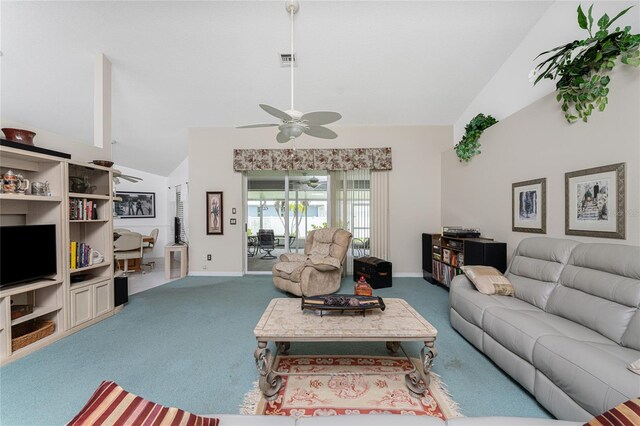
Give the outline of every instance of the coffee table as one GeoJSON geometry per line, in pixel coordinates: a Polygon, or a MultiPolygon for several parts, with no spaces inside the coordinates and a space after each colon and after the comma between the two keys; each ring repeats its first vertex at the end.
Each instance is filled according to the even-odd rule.
{"type": "Polygon", "coordinates": [[[403,299],[395,298],[384,298],[385,312],[378,309],[367,310],[366,316],[335,312],[320,314],[316,311],[301,309],[301,299],[277,298],[270,302],[254,330],[257,343],[257,348],[254,353],[257,369],[260,375],[259,386],[266,399],[272,399],[276,397],[282,383],[281,376],[293,375],[297,373],[275,371],[273,367],[277,353],[286,354],[292,342],[386,342],[386,347],[392,354],[396,354],[399,348],[409,359],[401,343],[407,341],[419,341],[425,343],[420,352],[420,365],[414,364],[414,369],[406,374],[405,381],[408,389],[416,395],[422,395],[430,383],[429,373],[437,352],[434,346],[437,330],[403,299]],[[276,346],[275,354],[267,346],[268,342],[274,342],[276,346]]]}

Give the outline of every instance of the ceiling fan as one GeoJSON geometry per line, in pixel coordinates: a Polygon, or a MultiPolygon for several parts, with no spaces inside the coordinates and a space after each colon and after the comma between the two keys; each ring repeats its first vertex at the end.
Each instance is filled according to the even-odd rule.
{"type": "Polygon", "coordinates": [[[113,182],[116,185],[120,183],[120,179],[122,179],[133,183],[137,183],[143,181],[143,179],[142,178],[129,175],[124,175],[120,170],[114,169],[112,170],[113,182]]]}
{"type": "Polygon", "coordinates": [[[291,109],[283,111],[270,105],[262,104],[258,104],[262,109],[269,114],[281,120],[279,124],[273,123],[244,125],[236,128],[278,127],[279,131],[276,137],[277,142],[284,143],[291,141],[304,134],[314,137],[326,139],[334,139],[338,136],[333,130],[323,126],[339,120],[342,116],[338,112],[324,111],[318,111],[305,113],[295,110],[294,105],[294,36],[293,28],[294,15],[299,9],[299,4],[297,0],[286,0],[285,7],[290,16],[291,32],[291,59],[290,63],[291,77],[291,109]]]}

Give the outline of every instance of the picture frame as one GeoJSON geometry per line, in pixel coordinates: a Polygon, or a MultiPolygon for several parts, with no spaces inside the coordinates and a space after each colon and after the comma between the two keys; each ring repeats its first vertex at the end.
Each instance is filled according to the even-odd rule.
{"type": "Polygon", "coordinates": [[[514,183],[512,185],[512,232],[522,232],[546,234],[546,177],[514,183]]]}
{"type": "Polygon", "coordinates": [[[155,193],[153,192],[122,192],[118,191],[115,196],[121,199],[113,202],[114,216],[123,219],[133,219],[156,218],[155,193]]]}
{"type": "Polygon", "coordinates": [[[206,214],[207,220],[206,225],[207,235],[223,235],[223,226],[224,222],[223,211],[223,191],[208,191],[206,194],[206,214]]]}
{"type": "Polygon", "coordinates": [[[626,239],[626,163],[617,163],[609,165],[565,173],[565,235],[574,235],[618,239],[626,239]]]}

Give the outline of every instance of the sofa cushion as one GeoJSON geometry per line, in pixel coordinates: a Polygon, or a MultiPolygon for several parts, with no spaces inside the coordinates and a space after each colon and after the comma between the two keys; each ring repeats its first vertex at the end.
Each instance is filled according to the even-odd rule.
{"type": "Polygon", "coordinates": [[[81,410],[68,424],[72,426],[87,425],[150,425],[167,426],[181,424],[199,426],[217,426],[220,421],[216,418],[198,416],[177,408],[163,406],[144,399],[125,390],[112,381],[103,381],[81,410]]]}
{"type": "Polygon", "coordinates": [[[631,400],[624,402],[594,418],[585,424],[584,426],[606,426],[629,425],[640,425],[640,398],[636,398],[631,400]]]}
{"type": "Polygon", "coordinates": [[[474,285],[479,292],[485,294],[496,294],[505,296],[509,296],[513,295],[513,287],[509,280],[500,273],[496,268],[490,266],[475,265],[471,266],[462,266],[461,268],[466,276],[474,285]]]}
{"type": "Polygon", "coordinates": [[[541,311],[534,306],[516,298],[481,294],[475,288],[464,275],[458,275],[452,282],[449,295],[450,305],[462,318],[476,326],[482,327],[482,320],[485,309],[492,306],[501,307],[508,307],[512,309],[523,310],[530,310],[541,311]]]}
{"type": "Polygon", "coordinates": [[[546,311],[561,316],[590,328],[621,345],[624,340],[631,348],[640,349],[640,338],[625,334],[640,305],[640,248],[620,245],[619,244],[581,244],[574,249],[560,277],[559,284],[549,298],[546,311]]]}
{"type": "Polygon", "coordinates": [[[507,308],[499,307],[488,307],[484,314],[482,327],[484,331],[496,341],[515,354],[533,364],[533,350],[536,342],[539,337],[545,335],[561,335],[563,334],[551,326],[527,314],[527,312],[522,312],[507,308]]]}
{"type": "Polygon", "coordinates": [[[513,285],[515,290],[515,297],[525,301],[541,309],[545,309],[546,303],[558,280],[565,264],[568,260],[572,250],[578,243],[570,240],[558,239],[543,237],[535,237],[522,240],[515,251],[508,270],[505,275],[513,285]]]}
{"type": "MultiPolygon", "coordinates": [[[[566,336],[545,335],[540,337],[534,347],[533,357],[536,368],[589,413],[600,413],[626,400],[637,396],[640,389],[640,377],[629,371],[626,367],[628,363],[595,345],[578,341],[566,336]]],[[[629,349],[620,347],[612,342],[611,349],[618,347],[622,351],[627,351],[631,354],[639,352],[629,349]]]]}

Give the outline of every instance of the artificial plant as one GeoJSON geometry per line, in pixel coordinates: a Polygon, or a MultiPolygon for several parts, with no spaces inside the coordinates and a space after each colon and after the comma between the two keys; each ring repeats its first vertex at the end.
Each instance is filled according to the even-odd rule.
{"type": "Polygon", "coordinates": [[[470,120],[470,121],[465,127],[465,133],[459,143],[455,147],[456,153],[460,161],[469,162],[472,157],[481,153],[479,149],[481,145],[478,141],[483,131],[494,124],[498,122],[495,118],[490,115],[486,116],[484,114],[480,113],[470,120]]]}
{"type": "Polygon", "coordinates": [[[578,119],[586,122],[596,106],[601,112],[605,109],[608,102],[610,76],[605,75],[614,68],[619,56],[622,63],[636,67],[640,67],[640,34],[631,34],[631,27],[627,26],[623,29],[617,26],[613,32],[609,32],[611,25],[619,18],[629,11],[632,6],[623,10],[612,19],[605,13],[597,22],[598,29],[593,35],[592,30],[594,20],[592,14],[593,4],[585,15],[580,5],[577,9],[579,27],[588,31],[589,37],[583,40],[577,40],[542,53],[536,57],[551,54],[548,58],[539,64],[530,74],[531,79],[535,78],[534,85],[543,79],[556,80],[557,101],[562,103],[562,108],[566,119],[570,124],[578,119]]]}

